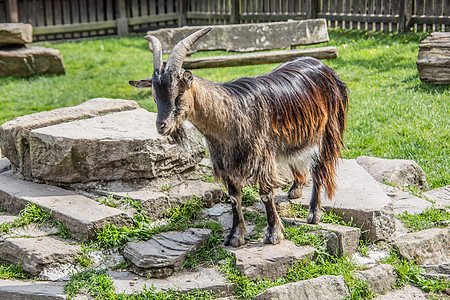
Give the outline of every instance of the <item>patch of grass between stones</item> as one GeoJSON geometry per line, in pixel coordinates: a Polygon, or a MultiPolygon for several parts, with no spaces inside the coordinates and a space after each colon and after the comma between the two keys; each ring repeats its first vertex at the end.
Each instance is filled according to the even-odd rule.
{"type": "Polygon", "coordinates": [[[396,217],[400,219],[409,230],[413,232],[422,230],[434,227],[438,227],[443,228],[448,227],[450,222],[450,212],[443,210],[437,209],[433,207],[427,208],[422,212],[415,214],[411,214],[406,211],[396,217]]]}
{"type": "MultiPolygon", "coordinates": [[[[325,223],[330,223],[347,226],[356,227],[356,226],[353,222],[353,218],[346,222],[343,217],[344,213],[342,211],[338,214],[334,213],[333,211],[329,211],[329,212],[322,214],[320,222],[325,223]]],[[[300,204],[291,204],[290,207],[288,214],[289,217],[302,218],[306,218],[308,211],[308,209],[304,207],[300,204]]]]}
{"type": "Polygon", "coordinates": [[[2,262],[0,262],[0,279],[25,279],[29,278],[24,272],[21,266],[19,265],[15,265],[9,264],[2,262]]]}

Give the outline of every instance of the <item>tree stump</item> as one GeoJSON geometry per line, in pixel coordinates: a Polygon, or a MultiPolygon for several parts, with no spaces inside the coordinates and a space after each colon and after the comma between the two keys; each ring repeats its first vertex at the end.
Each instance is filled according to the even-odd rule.
{"type": "Polygon", "coordinates": [[[450,32],[434,32],[419,44],[419,50],[417,64],[420,80],[425,83],[438,84],[450,84],[450,32]]]}

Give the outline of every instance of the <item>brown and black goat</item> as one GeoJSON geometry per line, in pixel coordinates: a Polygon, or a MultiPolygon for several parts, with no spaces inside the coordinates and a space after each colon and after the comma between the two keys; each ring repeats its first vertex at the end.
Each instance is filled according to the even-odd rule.
{"type": "Polygon", "coordinates": [[[195,76],[188,70],[182,69],[182,63],[190,48],[198,39],[210,31],[209,26],[194,33],[181,41],[173,48],[165,66],[163,66],[160,40],[152,36],[145,37],[153,48],[154,70],[152,77],[137,81],[130,81],[131,85],[142,88],[151,87],[158,111],[156,125],[158,132],[162,135],[170,135],[179,140],[183,135],[181,125],[186,119],[193,123],[206,139],[215,176],[227,185],[233,212],[232,228],[225,240],[226,245],[239,246],[243,244],[246,231],[241,206],[241,188],[247,184],[259,184],[260,196],[266,208],[268,226],[264,239],[265,243],[278,244],[283,238],[283,227],[273,202],[274,190],[282,181],[277,172],[277,163],[284,162],[291,168],[295,179],[288,193],[289,198],[296,198],[301,196],[307,173],[311,170],[313,186],[307,222],[318,223],[320,219],[320,193],[323,186],[330,198],[335,194],[335,171],[343,140],[347,107],[347,91],[345,83],[339,79],[333,70],[315,58],[298,58],[281,65],[267,74],[241,78],[225,83],[214,83],[195,76]]]}

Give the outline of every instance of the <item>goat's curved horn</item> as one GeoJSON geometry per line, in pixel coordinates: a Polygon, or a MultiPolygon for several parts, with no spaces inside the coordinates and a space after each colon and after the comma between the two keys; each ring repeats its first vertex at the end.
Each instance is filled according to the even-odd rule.
{"type": "Polygon", "coordinates": [[[154,71],[161,71],[162,69],[162,47],[160,41],[155,37],[150,35],[148,35],[144,37],[149,43],[149,48],[153,53],[153,59],[154,71]]]}
{"type": "Polygon", "coordinates": [[[183,61],[189,50],[194,43],[199,39],[210,31],[213,27],[207,27],[199,30],[185,38],[179,42],[177,44],[173,49],[169,57],[166,65],[166,69],[171,68],[175,70],[181,69],[183,61]]]}

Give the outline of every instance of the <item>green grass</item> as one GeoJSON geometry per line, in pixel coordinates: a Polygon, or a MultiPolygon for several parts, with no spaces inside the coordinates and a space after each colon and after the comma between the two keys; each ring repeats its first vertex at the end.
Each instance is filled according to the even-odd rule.
{"type": "Polygon", "coordinates": [[[415,214],[411,214],[406,211],[396,217],[401,220],[405,226],[409,228],[409,231],[418,231],[429,228],[435,227],[439,227],[444,228],[449,226],[450,220],[450,212],[443,210],[436,209],[433,207],[429,207],[431,208],[426,208],[423,212],[415,214]]]}
{"type": "MultiPolygon", "coordinates": [[[[348,85],[350,90],[348,124],[345,141],[348,152],[344,152],[345,157],[354,158],[360,155],[368,155],[386,158],[414,159],[426,172],[428,183],[432,189],[450,184],[450,133],[450,86],[434,86],[421,83],[419,79],[416,64],[419,42],[427,36],[423,33],[395,34],[377,33],[336,29],[329,29],[330,41],[327,45],[338,46],[339,58],[326,61],[348,85]]],[[[62,52],[67,72],[66,76],[37,76],[26,79],[11,77],[0,78],[0,124],[17,116],[60,107],[75,105],[92,98],[99,97],[121,98],[135,100],[144,108],[155,112],[155,102],[150,100],[148,90],[138,90],[128,85],[128,81],[148,77],[152,70],[152,56],[149,52],[147,43],[142,34],[119,38],[113,37],[75,42],[67,42],[55,44],[43,43],[45,46],[54,47],[62,52]]],[[[272,70],[276,65],[266,65],[194,70],[195,74],[210,80],[221,82],[244,76],[261,74],[272,70]]],[[[192,56],[208,56],[227,53],[217,52],[199,53],[192,56]]]]}
{"type": "MultiPolygon", "coordinates": [[[[354,225],[352,217],[349,221],[345,221],[343,217],[344,213],[342,211],[338,214],[334,213],[333,211],[329,211],[329,212],[322,214],[320,222],[327,223],[332,223],[346,226],[350,226],[355,227],[355,223],[354,225]]],[[[307,217],[308,209],[304,207],[300,204],[291,204],[289,210],[288,215],[289,217],[300,218],[305,218],[307,217]]]]}
{"type": "Polygon", "coordinates": [[[18,266],[14,265],[10,265],[6,263],[2,262],[0,262],[0,279],[25,279],[29,278],[24,272],[21,266],[19,264],[18,266]]]}

